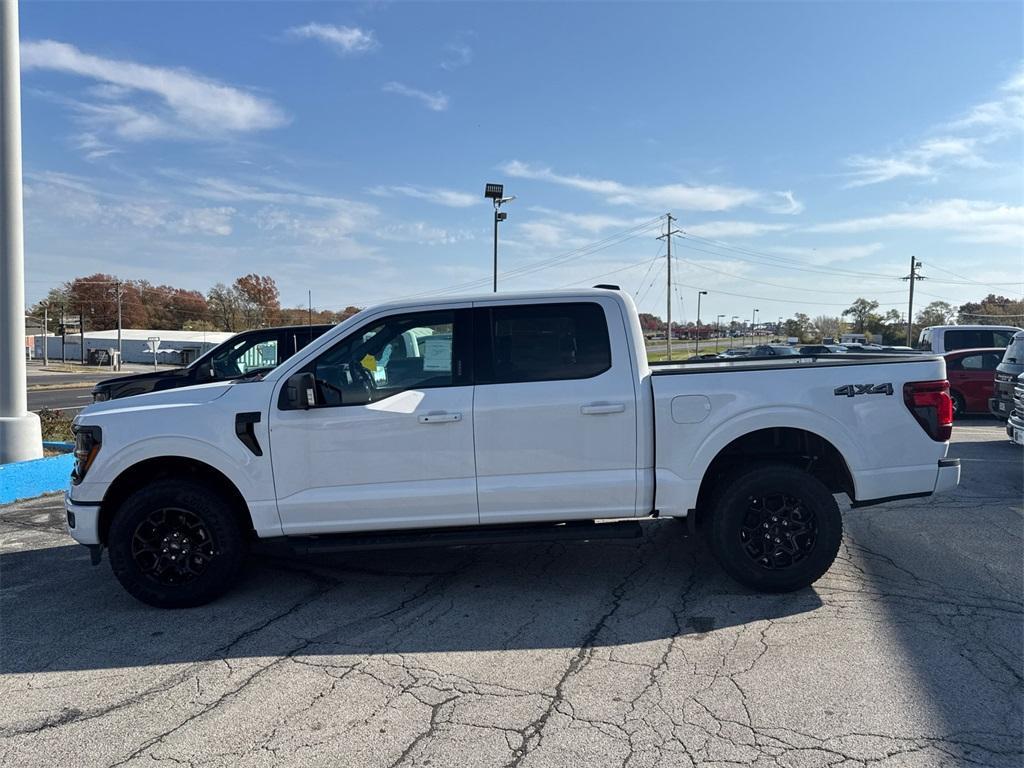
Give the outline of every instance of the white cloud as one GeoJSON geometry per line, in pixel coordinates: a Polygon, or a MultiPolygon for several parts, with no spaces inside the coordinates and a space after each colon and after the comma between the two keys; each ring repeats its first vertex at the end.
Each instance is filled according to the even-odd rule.
{"type": "Polygon", "coordinates": [[[429,109],[433,111],[443,111],[447,109],[449,101],[447,96],[440,91],[431,93],[417,89],[395,81],[392,81],[385,84],[382,88],[383,92],[393,93],[412,98],[421,102],[429,109]]]}
{"type": "Polygon", "coordinates": [[[994,202],[957,199],[946,199],[926,202],[915,206],[907,206],[903,210],[877,216],[856,218],[819,224],[808,227],[806,231],[849,234],[906,229],[957,232],[957,239],[967,242],[1019,245],[1024,241],[1024,206],[1017,206],[994,202]]]}
{"type": "Polygon", "coordinates": [[[882,243],[875,242],[843,246],[823,247],[771,247],[771,253],[788,256],[798,257],[812,265],[822,265],[865,258],[877,253],[885,247],[882,243]]]}
{"type": "Polygon", "coordinates": [[[588,239],[570,235],[566,229],[552,222],[538,221],[528,221],[519,224],[517,228],[526,242],[532,245],[547,248],[556,248],[562,250],[570,250],[588,244],[588,239]]]}
{"type": "Polygon", "coordinates": [[[778,191],[772,193],[782,200],[774,204],[769,204],[765,206],[765,210],[771,213],[786,215],[797,215],[803,212],[805,208],[803,203],[795,199],[794,193],[790,190],[778,191]]]}
{"type": "Polygon", "coordinates": [[[694,186],[679,184],[652,186],[629,186],[616,181],[555,173],[550,168],[533,166],[517,161],[510,161],[501,166],[501,170],[512,177],[544,181],[584,191],[604,197],[608,203],[666,210],[675,209],[717,211],[726,210],[742,205],[755,203],[762,200],[762,193],[749,189],[716,185],[706,186],[694,186]]]}
{"type": "Polygon", "coordinates": [[[27,174],[25,187],[28,213],[34,217],[57,216],[78,226],[150,232],[158,231],[182,235],[206,235],[225,237],[233,233],[232,222],[237,211],[231,206],[205,207],[186,206],[169,200],[113,195],[99,190],[80,177],[51,172],[27,174]]]}
{"type": "Polygon", "coordinates": [[[370,189],[369,193],[382,197],[389,197],[395,195],[400,195],[422,200],[449,207],[459,208],[468,207],[479,204],[483,200],[482,196],[477,196],[462,192],[441,188],[424,188],[411,185],[396,185],[392,186],[378,186],[370,189]]]}
{"type": "Polygon", "coordinates": [[[379,44],[373,32],[356,27],[326,24],[313,22],[307,24],[290,28],[285,32],[288,36],[301,39],[312,39],[326,43],[339,52],[347,54],[362,53],[375,49],[379,44]]]}
{"type": "Polygon", "coordinates": [[[789,229],[791,225],[743,221],[720,220],[691,225],[680,225],[685,233],[689,233],[697,236],[712,239],[752,237],[770,232],[783,231],[789,229]]]}
{"type": "Polygon", "coordinates": [[[441,68],[447,71],[452,71],[467,66],[472,62],[474,53],[472,48],[468,45],[460,42],[450,43],[444,46],[445,58],[440,64],[441,68]]]}
{"type": "Polygon", "coordinates": [[[642,223],[649,221],[649,217],[626,218],[596,213],[586,213],[582,214],[558,211],[538,206],[533,206],[528,210],[549,216],[558,223],[567,224],[578,228],[590,233],[599,233],[608,229],[626,229],[634,227],[642,223]]]}
{"type": "Polygon", "coordinates": [[[984,168],[993,165],[981,154],[985,147],[1024,129],[1024,64],[1019,71],[999,88],[1003,95],[996,99],[975,105],[962,116],[931,131],[933,135],[908,148],[877,155],[858,154],[848,157],[844,162],[851,169],[845,188],[861,187],[903,178],[933,179],[952,168],[984,168]]]}
{"type": "Polygon", "coordinates": [[[204,177],[190,181],[187,191],[191,194],[210,200],[235,203],[249,202],[283,206],[297,206],[313,209],[341,211],[365,221],[369,220],[377,216],[379,212],[375,206],[341,197],[327,195],[271,182],[258,186],[252,183],[245,183],[217,177],[204,177]]]}
{"type": "Polygon", "coordinates": [[[397,242],[409,242],[424,245],[447,245],[474,239],[473,234],[466,230],[450,230],[430,225],[424,222],[412,222],[410,223],[392,224],[379,229],[374,233],[379,239],[397,242]]]}
{"type": "Polygon", "coordinates": [[[79,110],[97,124],[112,127],[121,138],[133,140],[178,136],[196,138],[212,134],[239,133],[276,128],[288,122],[285,113],[270,100],[185,70],[141,64],[132,61],[112,59],[86,53],[72,45],[51,40],[24,42],[21,48],[22,66],[25,71],[44,69],[63,72],[98,81],[108,87],[100,97],[106,101],[121,99],[121,103],[79,104],[79,110]],[[139,95],[157,98],[156,105],[126,104],[124,100],[139,95]]]}

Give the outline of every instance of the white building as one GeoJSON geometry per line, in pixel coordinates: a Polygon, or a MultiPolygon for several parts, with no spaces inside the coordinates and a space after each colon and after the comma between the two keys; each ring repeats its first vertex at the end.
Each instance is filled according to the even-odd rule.
{"type": "MultiPolygon", "coordinates": [[[[212,348],[233,336],[231,332],[166,330],[122,329],[122,362],[133,363],[152,363],[155,355],[149,350],[148,341],[152,338],[160,338],[156,355],[157,363],[165,365],[187,365],[212,348]]],[[[88,362],[91,350],[101,350],[109,353],[117,350],[117,330],[85,332],[85,357],[88,362]]],[[[43,342],[47,343],[47,351],[50,361],[61,360],[62,338],[58,336],[35,336],[33,354],[36,359],[43,359],[43,342]]],[[[64,347],[64,358],[70,361],[79,361],[82,356],[80,336],[76,334],[66,336],[64,347]]]]}

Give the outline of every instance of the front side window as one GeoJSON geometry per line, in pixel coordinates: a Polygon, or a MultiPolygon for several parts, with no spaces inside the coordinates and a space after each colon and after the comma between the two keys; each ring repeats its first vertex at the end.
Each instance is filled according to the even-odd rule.
{"type": "Polygon", "coordinates": [[[478,360],[478,383],[504,383],[583,379],[597,376],[611,367],[611,350],[604,311],[598,303],[574,303],[497,307],[481,310],[477,320],[490,338],[486,340],[489,353],[478,360]]]}
{"type": "Polygon", "coordinates": [[[327,406],[356,405],[373,402],[409,389],[435,388],[455,385],[461,377],[460,366],[455,363],[455,311],[441,311],[397,315],[370,324],[350,335],[317,358],[311,366],[316,382],[318,404],[327,406]]]}

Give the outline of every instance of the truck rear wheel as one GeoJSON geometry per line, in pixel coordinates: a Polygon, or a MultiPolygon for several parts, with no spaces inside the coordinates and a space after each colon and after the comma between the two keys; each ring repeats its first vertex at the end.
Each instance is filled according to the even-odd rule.
{"type": "Polygon", "coordinates": [[[715,495],[708,534],[711,551],[728,574],[747,587],[763,592],[787,592],[810,586],[830,568],[838,552],[842,537],[842,517],[834,497],[822,482],[806,472],[787,464],[772,463],[755,465],[736,474],[724,481],[715,495]]]}
{"type": "Polygon", "coordinates": [[[109,557],[114,574],[125,589],[142,602],[160,608],[182,608],[203,605],[224,593],[239,576],[244,560],[245,542],[236,517],[228,500],[215,490],[192,480],[167,478],[136,491],[123,502],[115,514],[108,535],[109,557]]]}

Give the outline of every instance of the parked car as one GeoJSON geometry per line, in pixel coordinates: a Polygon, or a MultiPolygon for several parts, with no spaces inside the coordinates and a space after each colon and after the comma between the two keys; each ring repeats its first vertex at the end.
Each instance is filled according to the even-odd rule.
{"type": "Polygon", "coordinates": [[[882,353],[883,350],[881,346],[871,344],[849,343],[844,343],[843,345],[847,353],[876,354],[882,353]]]}
{"type": "MultiPolygon", "coordinates": [[[[822,355],[835,354],[841,350],[837,345],[813,344],[811,345],[804,345],[796,348],[800,355],[822,355]]],[[[845,351],[844,347],[841,351],[845,351]]]]}
{"type": "Polygon", "coordinates": [[[1024,445],[1024,374],[1020,374],[1017,378],[1014,391],[1013,400],[1013,408],[1007,421],[1006,431],[1008,436],[1012,442],[1018,445],[1024,445]]]}
{"type": "Polygon", "coordinates": [[[160,371],[155,371],[107,379],[98,383],[92,390],[93,402],[99,402],[147,393],[255,375],[272,369],[333,327],[333,325],[314,325],[267,328],[241,332],[218,345],[186,367],[160,371]]]}
{"type": "Polygon", "coordinates": [[[749,355],[752,357],[789,356],[799,356],[800,352],[796,348],[786,345],[756,345],[749,355]]]}
{"type": "Polygon", "coordinates": [[[1019,375],[1024,372],[1024,331],[1015,334],[1005,352],[1001,361],[996,370],[993,395],[989,402],[989,411],[999,419],[1007,419],[1014,406],[1014,388],[1019,375]]]}
{"type": "Polygon", "coordinates": [[[988,412],[990,399],[993,394],[995,374],[1004,352],[1001,348],[961,350],[945,354],[947,374],[955,417],[971,413],[988,412]]]}
{"type": "Polygon", "coordinates": [[[1024,329],[1012,326],[990,325],[965,325],[961,326],[930,326],[921,330],[916,348],[936,354],[944,354],[951,351],[965,349],[998,348],[1005,349],[1014,334],[1024,329]]]}
{"type": "Polygon", "coordinates": [[[723,358],[736,358],[749,356],[751,352],[752,347],[738,347],[725,350],[719,353],[718,357],[723,358]]]}
{"type": "Polygon", "coordinates": [[[640,519],[684,518],[703,527],[711,551],[729,574],[749,588],[775,592],[799,589],[816,581],[835,560],[842,537],[842,518],[834,494],[845,493],[855,506],[949,491],[959,483],[959,459],[946,458],[953,417],[943,358],[932,356],[816,360],[794,356],[749,363],[746,359],[649,364],[636,308],[629,295],[609,288],[547,293],[511,293],[393,303],[361,311],[264,376],[141,395],[130,402],[92,403],[74,421],[76,463],[65,502],[68,530],[99,562],[104,546],[118,581],[136,598],[161,608],[200,605],[225,592],[241,573],[247,538],[284,538],[301,551],[331,551],[416,545],[640,536],[640,519]]]}

